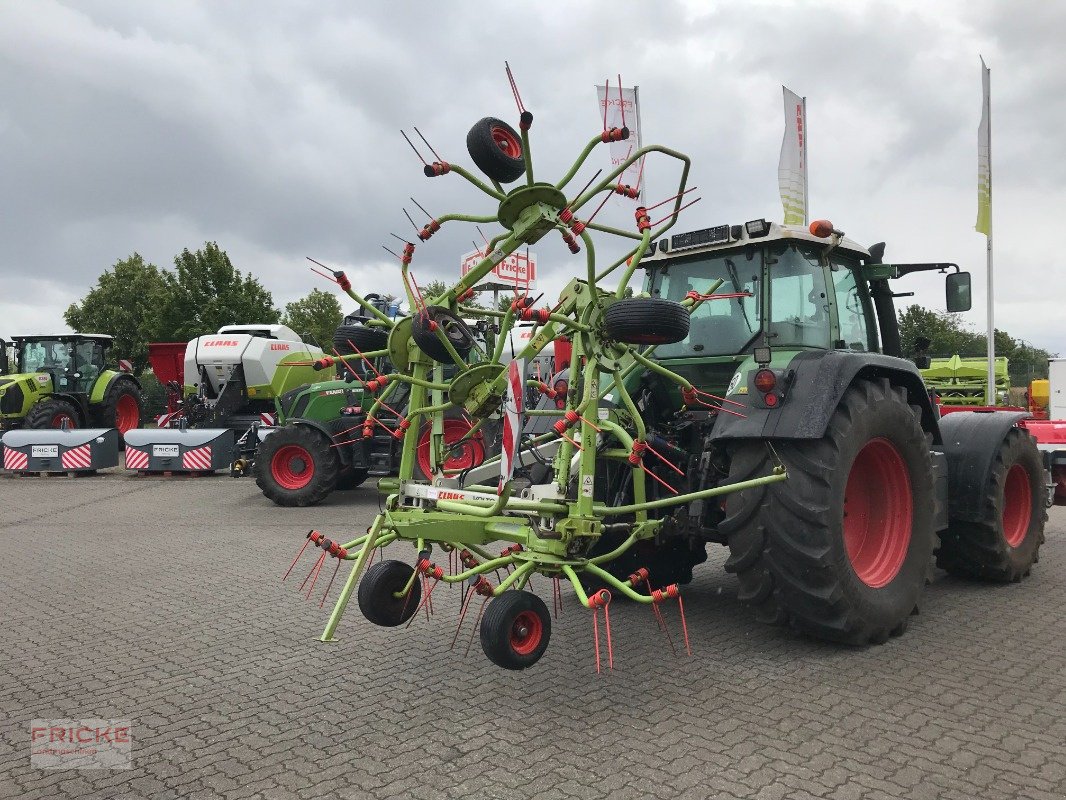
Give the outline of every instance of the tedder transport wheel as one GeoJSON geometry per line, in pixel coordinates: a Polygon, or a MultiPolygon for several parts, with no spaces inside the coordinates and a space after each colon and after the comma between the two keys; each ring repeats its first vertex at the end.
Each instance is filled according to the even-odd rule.
{"type": "Polygon", "coordinates": [[[367,352],[385,349],[387,345],[388,335],[386,331],[379,328],[362,325],[341,325],[335,331],[333,341],[333,347],[342,355],[354,354],[356,351],[353,346],[363,353],[367,352]]]}
{"type": "Polygon", "coordinates": [[[954,575],[1003,582],[1019,581],[1030,574],[1031,567],[1038,559],[1038,550],[1044,539],[1044,526],[1047,518],[1042,459],[1031,435],[1014,427],[999,446],[993,461],[991,473],[982,502],[979,521],[950,520],[948,529],[942,534],[936,564],[954,575]]]}
{"type": "MultiPolygon", "coordinates": [[[[929,441],[920,424],[920,408],[908,404],[904,390],[883,380],[856,382],[841,399],[822,439],[774,442],[790,476],[787,481],[728,495],[721,530],[727,535],[730,552],[725,568],[739,577],[739,598],[755,606],[761,622],[790,624],[805,633],[824,639],[858,645],[881,642],[902,633],[911,614],[915,613],[929,573],[935,537],[933,518],[933,480],[929,441]]],[[[729,483],[766,473],[770,465],[764,442],[742,442],[733,450],[729,483]]]]}
{"type": "Polygon", "coordinates": [[[24,421],[24,427],[34,429],[61,429],[65,420],[71,430],[78,427],[79,414],[74,405],[66,400],[51,397],[42,400],[33,406],[27,414],[24,421]]]}
{"type": "Polygon", "coordinates": [[[635,344],[662,344],[675,343],[683,340],[689,335],[690,319],[688,310],[676,302],[658,298],[633,298],[619,300],[608,306],[603,315],[605,333],[610,338],[620,342],[635,344]]]}
{"type": "Polygon", "coordinates": [[[338,470],[335,489],[341,491],[345,491],[354,489],[361,485],[368,478],[369,471],[365,469],[354,469],[350,467],[343,467],[338,470]]]}
{"type": "Polygon", "coordinates": [[[97,420],[105,426],[116,428],[122,434],[140,427],[143,417],[143,408],[141,394],[137,386],[131,380],[119,378],[113,381],[106,391],[102,402],[96,413],[97,420]]]}
{"type": "Polygon", "coordinates": [[[511,183],[523,175],[525,171],[525,160],[523,152],[521,136],[508,124],[496,118],[487,117],[480,120],[469,130],[467,137],[467,149],[476,166],[489,178],[500,183],[511,183]]]}
{"type": "Polygon", "coordinates": [[[474,345],[474,336],[460,317],[445,308],[437,306],[430,306],[423,312],[415,313],[412,324],[412,337],[416,345],[427,355],[435,361],[446,364],[453,364],[454,360],[430,324],[431,321],[437,324],[461,358],[465,358],[474,345]]]}
{"type": "Polygon", "coordinates": [[[399,597],[395,596],[405,589],[414,571],[413,567],[406,563],[395,560],[386,560],[373,565],[367,569],[359,584],[357,596],[359,607],[366,619],[372,623],[384,627],[396,627],[406,622],[417,611],[421,598],[421,585],[418,579],[414,581],[409,592],[399,597]]]}
{"type": "Polygon", "coordinates": [[[329,439],[318,430],[302,423],[283,427],[265,438],[255,460],[256,483],[267,497],[280,506],[305,506],[317,504],[336,488],[339,466],[338,459],[329,439]]]}
{"type": "Polygon", "coordinates": [[[480,626],[480,636],[482,647],[487,657],[498,666],[513,670],[525,669],[536,663],[546,650],[551,635],[551,620],[547,607],[537,595],[526,591],[507,591],[491,599],[480,626]]]}

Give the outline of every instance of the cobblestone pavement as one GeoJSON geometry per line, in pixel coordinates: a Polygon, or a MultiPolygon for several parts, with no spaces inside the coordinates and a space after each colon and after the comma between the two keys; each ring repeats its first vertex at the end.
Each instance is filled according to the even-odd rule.
{"type": "MultiPolygon", "coordinates": [[[[1046,546],[1031,578],[1017,585],[986,587],[938,575],[908,633],[880,647],[844,650],[757,625],[736,599],[736,581],[721,569],[725,554],[717,547],[684,596],[695,655],[676,659],[657,632],[648,608],[617,603],[612,613],[616,669],[598,677],[594,671],[590,617],[569,594],[546,657],[531,671],[513,673],[491,667],[476,642],[468,656],[449,650],[460,590],[437,589],[433,624],[420,617],[408,631],[374,628],[351,606],[334,645],[317,642],[327,613],[278,580],[310,526],[334,533],[366,529],[377,503],[368,489],[336,496],[318,510],[276,509],[247,480],[135,478],[117,474],[90,478],[0,478],[3,513],[0,537],[0,798],[606,798],[1034,798],[1063,797],[1066,785],[1066,510],[1052,510],[1046,546]],[[132,718],[134,769],[122,771],[36,770],[29,765],[29,720],[36,718],[132,718]]],[[[551,602],[547,584],[533,586],[551,602]]]]}

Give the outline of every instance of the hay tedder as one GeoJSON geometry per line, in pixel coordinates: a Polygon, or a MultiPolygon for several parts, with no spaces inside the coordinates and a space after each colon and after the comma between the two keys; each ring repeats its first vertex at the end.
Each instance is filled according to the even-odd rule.
{"type": "MultiPolygon", "coordinates": [[[[458,175],[493,200],[494,214],[446,214],[414,228],[423,243],[450,221],[502,225],[478,266],[438,297],[423,297],[411,269],[417,245],[406,241],[399,259],[411,315],[394,321],[375,311],[338,271],[331,276],[387,333],[386,348],[317,360],[318,369],[387,357],[392,371],[359,377],[373,399],[355,436],[370,437],[382,427],[403,441],[399,477],[378,484],[387,497],[367,533],[345,542],[311,530],[284,577],[288,578],[309,546],[321,550],[303,584],[309,598],[329,558],[336,561],[320,605],[326,601],[342,560],[354,562],[320,639],[331,641],[354,591],[368,621],[389,628],[411,621],[440,582],[465,585],[459,626],[479,596],[480,643],[491,662],[509,669],[525,669],[543,656],[551,631],[551,614],[531,585],[550,586],[556,605],[567,582],[596,625],[602,610],[610,661],[609,603],[616,596],[651,606],[662,627],[662,603],[676,603],[684,621],[680,590],[713,541],[730,546],[726,568],[740,577],[741,594],[767,622],[787,623],[814,636],[854,644],[882,642],[903,630],[923,590],[938,533],[940,565],[957,573],[1006,581],[1027,574],[1043,536],[1045,481],[1035,449],[1011,415],[960,413],[942,424],[914,365],[902,359],[888,278],[955,265],[883,265],[883,246],[866,250],[823,221],[808,230],[755,221],[665,237],[687,203],[689,158],[659,144],[634,149],[625,161],[573,192],[573,180],[597,146],[629,137],[625,125],[596,133],[557,183],[535,181],[530,143],[532,118],[511,81],[521,120],[518,131],[495,117],[477,121],[467,136],[468,153],[489,182],[437,156],[423,165],[426,177],[458,175]],[[556,234],[574,255],[584,251],[584,268],[551,305],[520,294],[505,312],[466,305],[473,289],[508,253],[556,234]],[[649,158],[677,167],[677,190],[663,202],[635,207],[633,231],[596,223],[597,212],[611,195],[640,196],[619,178],[628,167],[649,158]],[[523,365],[561,335],[573,342],[563,402],[522,407],[528,385],[549,396],[557,389],[525,378],[523,365]],[[498,480],[449,462],[450,455],[495,416],[504,417],[498,480]],[[629,240],[627,251],[608,265],[598,263],[593,235],[629,240]],[[500,358],[517,324],[535,330],[507,367],[500,358]],[[393,542],[411,545],[415,563],[374,559],[378,549],[393,542]],[[446,439],[444,421],[458,409],[473,422],[462,440],[446,439]],[[514,465],[549,444],[553,450],[545,469],[527,474],[514,465]],[[430,431],[430,469],[417,470],[416,451],[422,431],[430,431]],[[550,418],[548,432],[522,438],[523,418],[550,418]],[[635,294],[629,283],[639,267],[647,273],[645,289],[635,294]],[[480,343],[464,320],[491,322],[480,343]],[[400,386],[409,394],[402,412],[389,401],[400,386]]],[[[969,296],[966,272],[948,276],[949,293],[969,296]]]]}

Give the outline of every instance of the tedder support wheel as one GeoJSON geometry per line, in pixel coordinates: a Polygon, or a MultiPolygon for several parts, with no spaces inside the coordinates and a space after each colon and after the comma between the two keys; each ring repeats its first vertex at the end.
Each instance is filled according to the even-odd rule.
{"type": "Polygon", "coordinates": [[[537,595],[526,591],[507,591],[490,600],[480,627],[480,636],[482,647],[488,659],[498,666],[513,670],[525,669],[536,663],[546,650],[551,635],[551,619],[547,607],[537,595]]]}
{"type": "MultiPolygon", "coordinates": [[[[920,408],[908,404],[906,391],[882,379],[857,381],[840,400],[822,439],[774,442],[790,478],[786,481],[728,495],[721,530],[727,535],[730,552],[725,568],[739,577],[739,598],[755,606],[760,621],[790,625],[818,638],[858,645],[881,642],[902,633],[911,614],[915,613],[931,567],[935,539],[933,515],[933,477],[928,438],[920,423],[920,408]]],[[[763,442],[738,443],[732,455],[729,483],[766,473],[770,466],[763,442]]]]}
{"type": "Polygon", "coordinates": [[[357,596],[359,608],[367,620],[376,625],[384,627],[396,627],[408,621],[418,608],[421,597],[421,585],[418,579],[413,582],[409,592],[397,597],[406,587],[414,571],[413,567],[406,563],[395,560],[386,560],[370,566],[359,583],[357,596]]]}
{"type": "Polygon", "coordinates": [[[429,306],[422,312],[415,313],[412,324],[412,337],[416,345],[427,355],[435,361],[446,364],[453,364],[454,360],[434,330],[431,322],[437,325],[462,359],[464,360],[474,345],[474,336],[463,320],[457,315],[445,308],[437,306],[429,306]]]}
{"type": "Polygon", "coordinates": [[[70,430],[79,426],[79,413],[73,404],[60,398],[50,397],[42,400],[33,406],[27,414],[24,421],[24,427],[34,429],[59,429],[63,427],[63,422],[66,421],[70,430]]]}
{"type": "Polygon", "coordinates": [[[1029,575],[1032,566],[1038,559],[1039,546],[1044,542],[1044,526],[1047,518],[1042,459],[1031,435],[1014,427],[999,446],[993,459],[991,473],[982,499],[978,521],[950,520],[948,529],[942,534],[936,564],[953,575],[1003,582],[1016,582],[1029,575]]]}
{"type": "Polygon", "coordinates": [[[469,130],[467,137],[467,149],[476,166],[489,178],[500,183],[511,183],[523,175],[526,169],[521,137],[510,125],[496,118],[487,117],[480,120],[469,130]]]}
{"type": "Polygon", "coordinates": [[[255,460],[256,483],[267,497],[279,506],[307,506],[319,503],[336,488],[339,469],[338,459],[329,439],[320,431],[308,425],[297,424],[286,426],[266,437],[255,460]]]}
{"type": "Polygon", "coordinates": [[[666,344],[680,342],[689,335],[690,319],[688,310],[676,302],[658,298],[633,298],[619,300],[608,306],[603,315],[603,324],[607,337],[616,341],[633,344],[666,344]]]}
{"type": "Polygon", "coordinates": [[[140,427],[143,419],[143,407],[140,390],[132,380],[119,378],[109,384],[96,417],[104,426],[116,428],[122,434],[140,427]]]}
{"type": "Polygon", "coordinates": [[[385,349],[387,345],[388,335],[384,329],[363,325],[341,325],[334,331],[333,346],[341,355],[353,355],[356,351],[353,347],[364,353],[372,351],[385,349]]]}

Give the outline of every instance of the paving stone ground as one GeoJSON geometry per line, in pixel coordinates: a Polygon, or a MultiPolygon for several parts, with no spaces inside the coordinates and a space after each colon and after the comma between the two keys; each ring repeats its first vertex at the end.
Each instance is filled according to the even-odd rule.
{"type": "MultiPolygon", "coordinates": [[[[646,608],[617,602],[612,611],[615,670],[596,676],[589,616],[569,594],[546,656],[534,669],[514,674],[489,665],[476,641],[469,655],[449,651],[460,590],[437,589],[433,624],[420,617],[408,631],[378,629],[363,621],[353,601],[334,645],[317,642],[327,613],[278,580],[309,527],[336,534],[366,530],[377,503],[369,489],[336,495],[317,509],[277,509],[248,480],[136,478],[114,473],[93,478],[0,478],[0,797],[7,798],[605,798],[1027,798],[1041,800],[1066,796],[1066,510],[1052,509],[1042,559],[1026,582],[1005,586],[978,585],[938,574],[907,634],[883,646],[860,650],[829,646],[757,624],[736,598],[736,580],[723,571],[724,551],[717,547],[684,595],[694,657],[674,658],[646,608]],[[121,771],[38,770],[29,764],[29,721],[36,718],[132,718],[134,769],[121,771]]],[[[551,605],[548,584],[533,585],[551,605]]]]}

